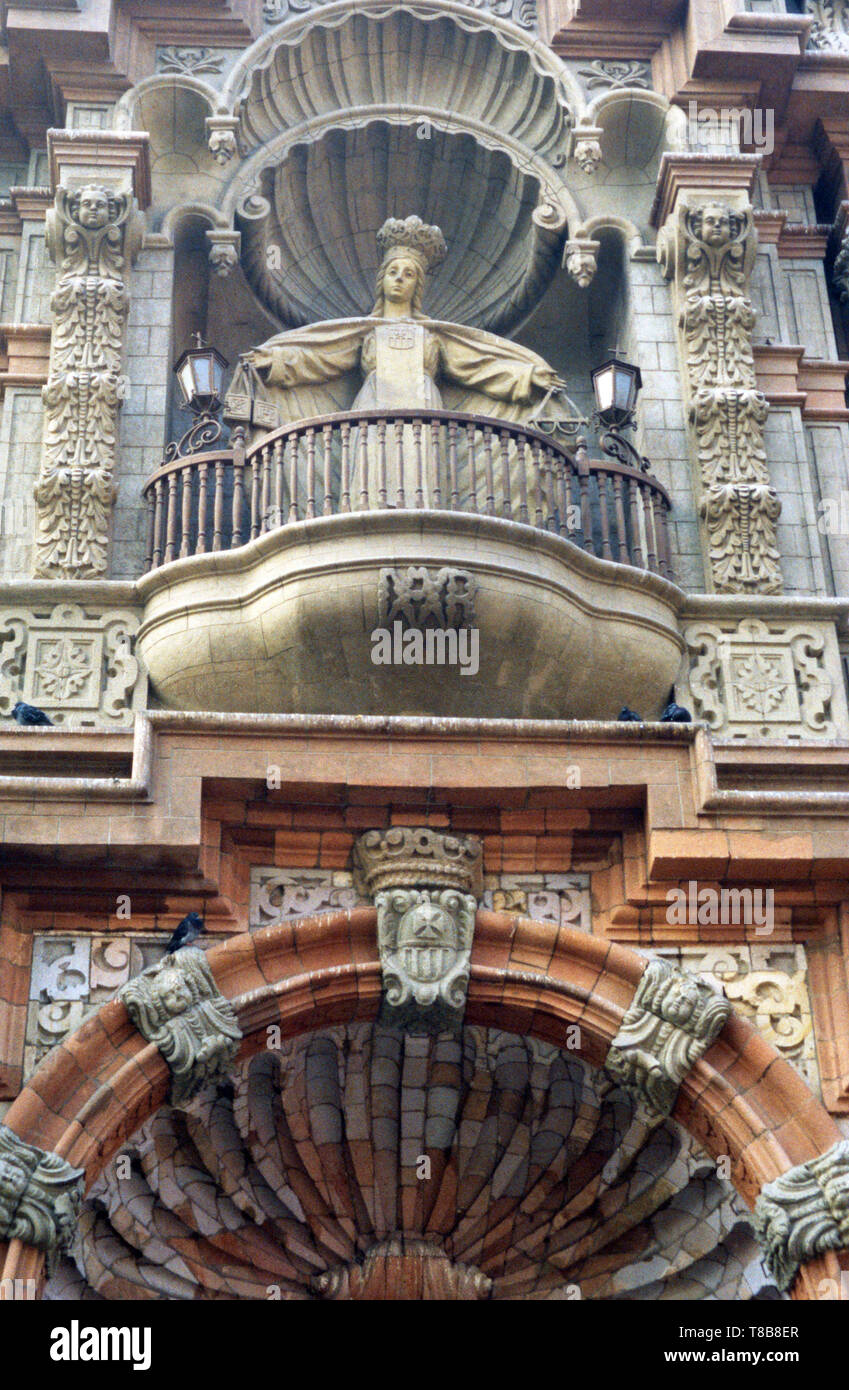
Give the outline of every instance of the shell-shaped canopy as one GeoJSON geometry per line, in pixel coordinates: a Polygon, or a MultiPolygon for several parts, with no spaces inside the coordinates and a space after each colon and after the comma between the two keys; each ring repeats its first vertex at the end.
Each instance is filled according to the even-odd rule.
{"type": "Polygon", "coordinates": [[[230,1086],[198,1098],[188,1110],[163,1109],[127,1144],[91,1190],[85,1202],[76,1247],[47,1285],[47,1298],[302,1299],[333,1297],[591,1298],[615,1299],[776,1297],[763,1272],[741,1200],[676,1124],[648,1122],[625,1092],[608,1086],[571,1053],[494,1030],[468,1026],[458,1038],[413,1036],[379,1024],[359,1023],[301,1037],[240,1065],[230,1086]]]}
{"type": "Polygon", "coordinates": [[[468,134],[447,133],[425,122],[405,126],[377,120],[363,128],[331,130],[315,143],[296,145],[278,166],[264,170],[257,196],[248,196],[242,205],[243,266],[260,300],[287,326],[369,313],[374,303],[376,273],[380,260],[375,234],[388,217],[418,216],[441,227],[448,246],[448,258],[429,277],[423,308],[432,317],[507,332],[532,310],[557,269],[562,235],[547,231],[533,215],[542,198],[538,177],[515,166],[504,151],[484,147],[468,134]]]}

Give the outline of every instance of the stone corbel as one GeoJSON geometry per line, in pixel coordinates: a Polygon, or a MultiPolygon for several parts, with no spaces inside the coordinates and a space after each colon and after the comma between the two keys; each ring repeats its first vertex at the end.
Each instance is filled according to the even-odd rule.
{"type": "Polygon", "coordinates": [[[239,263],[241,243],[241,234],[237,230],[207,229],[206,236],[209,248],[208,257],[211,270],[219,277],[226,278],[239,263]]]}
{"type": "Polygon", "coordinates": [[[579,125],[574,129],[572,156],[583,172],[590,176],[595,174],[602,160],[603,155],[601,143],[601,138],[604,132],[602,128],[590,125],[585,126],[579,125]]]}
{"type": "Polygon", "coordinates": [[[598,256],[601,243],[589,237],[577,236],[567,241],[564,248],[563,265],[573,280],[582,288],[587,288],[594,277],[597,268],[598,256]]]}
{"type": "Polygon", "coordinates": [[[792,1168],[764,1186],[755,1203],[754,1214],[755,1235],[763,1249],[766,1268],[781,1291],[789,1290],[801,1265],[812,1258],[829,1252],[849,1249],[849,1140],[836,1143],[823,1155],[792,1168]]]}
{"type": "Polygon", "coordinates": [[[206,118],[205,122],[208,147],[216,162],[223,166],[238,154],[238,146],[236,134],[239,122],[237,117],[225,115],[214,115],[206,118]]]}
{"type": "Polygon", "coordinates": [[[204,951],[195,947],[184,947],[129,981],[118,992],[137,1029],[147,1041],[155,1044],[168,1064],[172,1078],[170,1103],[176,1106],[188,1103],[204,1086],[227,1078],[230,1066],[238,1051],[242,1034],[230,1003],[218,990],[204,951]]]}
{"type": "Polygon", "coordinates": [[[606,1057],[604,1069],[610,1081],[631,1091],[654,1117],[663,1118],[673,1111],[681,1082],[695,1063],[717,1038],[732,1011],[728,1001],[690,973],[660,959],[649,961],[606,1057]]]}
{"type": "Polygon", "coordinates": [[[482,889],[480,842],[474,837],[443,834],[424,828],[394,827],[386,831],[370,831],[359,838],[354,848],[355,882],[362,894],[373,898],[378,914],[378,940],[383,982],[383,1022],[415,1032],[436,1032],[459,1029],[465,1007],[476,908],[482,889]]]}
{"type": "Polygon", "coordinates": [[[691,161],[678,184],[666,171],[656,206],[668,211],[658,239],[657,255],[666,277],[673,280],[679,331],[679,345],[693,446],[698,465],[696,481],[707,544],[711,588],[720,593],[779,593],[782,586],[775,527],[781,504],[770,483],[763,433],[769,402],[757,388],[752,340],[755,315],[748,288],[758,243],[749,195],[736,185],[719,191],[691,186],[700,169],[691,161]]]}
{"type": "Polygon", "coordinates": [[[74,1238],[84,1184],[84,1171],[73,1167],[59,1155],[44,1151],[23,1141],[8,1127],[0,1125],[0,1240],[17,1240],[48,1253],[48,1272],[58,1255],[69,1248],[74,1238]]]}

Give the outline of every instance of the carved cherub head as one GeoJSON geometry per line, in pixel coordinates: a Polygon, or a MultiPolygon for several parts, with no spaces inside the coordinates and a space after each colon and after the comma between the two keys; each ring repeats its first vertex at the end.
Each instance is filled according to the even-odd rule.
{"type": "Polygon", "coordinates": [[[153,982],[151,989],[151,1001],[158,1012],[161,1018],[171,1018],[186,1012],[192,1005],[194,1001],[189,983],[179,970],[172,968],[160,969],[153,982]]]}
{"type": "Polygon", "coordinates": [[[696,235],[706,244],[715,248],[723,246],[731,239],[732,233],[731,215],[729,209],[718,203],[708,203],[694,215],[693,222],[696,235]]]}
{"type": "Polygon", "coordinates": [[[97,230],[107,225],[111,215],[111,199],[106,189],[95,185],[89,185],[76,192],[70,200],[70,213],[79,224],[89,230],[97,230]]]}
{"type": "Polygon", "coordinates": [[[14,1211],[27,1188],[29,1181],[29,1174],[25,1166],[13,1157],[7,1155],[0,1158],[0,1213],[11,1215],[14,1211]]]}

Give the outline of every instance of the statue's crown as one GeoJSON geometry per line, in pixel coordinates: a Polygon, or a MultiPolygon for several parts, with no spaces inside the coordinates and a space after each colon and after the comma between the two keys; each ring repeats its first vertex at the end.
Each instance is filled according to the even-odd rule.
{"type": "Polygon", "coordinates": [[[377,243],[384,257],[398,248],[414,252],[423,263],[426,270],[431,269],[442,262],[447,254],[447,246],[441,230],[438,226],[425,224],[420,217],[414,215],[404,219],[388,218],[377,233],[377,243]]]}
{"type": "Polygon", "coordinates": [[[477,895],[482,891],[482,848],[477,837],[438,832],[425,827],[397,827],[367,831],[355,843],[353,856],[356,886],[369,897],[379,891],[396,887],[411,888],[452,888],[477,895]]]}

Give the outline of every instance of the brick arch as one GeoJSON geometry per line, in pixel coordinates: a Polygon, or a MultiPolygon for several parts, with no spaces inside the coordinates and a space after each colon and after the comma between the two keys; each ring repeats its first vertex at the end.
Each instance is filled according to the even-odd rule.
{"type": "MultiPolygon", "coordinates": [[[[581,1027],[580,1059],[600,1068],[647,962],[634,951],[580,931],[505,913],[478,911],[465,1020],[562,1045],[570,1023],[581,1027]]],[[[281,924],[232,938],[209,951],[209,961],[219,989],[232,1003],[244,1035],[240,1060],[264,1050],[269,1025],[279,1025],[284,1039],[338,1022],[375,1019],[382,994],[374,908],[358,908],[281,924]]],[[[730,1155],[732,1182],[750,1206],[765,1182],[821,1153],[842,1137],[835,1123],[796,1072],[747,1022],[733,1014],[716,1041],[685,1078],[672,1116],[714,1156],[730,1155]]],[[[168,1100],[169,1071],[162,1057],[135,1029],[120,999],[105,1004],[49,1055],[10,1108],[4,1123],[23,1140],[59,1154],[86,1172],[86,1189],[135,1130],[168,1100]]],[[[44,1256],[14,1240],[0,1246],[0,1279],[43,1279],[44,1256]]],[[[792,1291],[797,1298],[815,1298],[821,1279],[841,1280],[838,1255],[830,1254],[806,1263],[792,1291]]]]}

